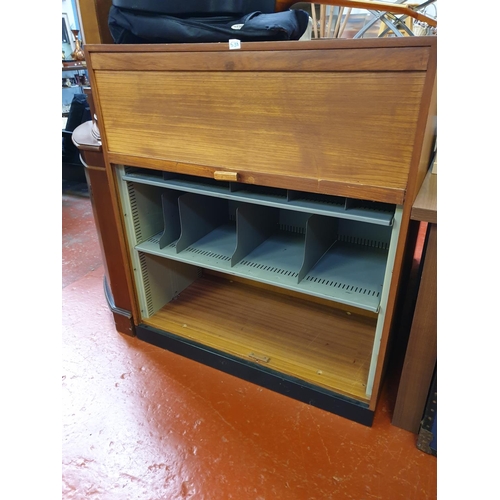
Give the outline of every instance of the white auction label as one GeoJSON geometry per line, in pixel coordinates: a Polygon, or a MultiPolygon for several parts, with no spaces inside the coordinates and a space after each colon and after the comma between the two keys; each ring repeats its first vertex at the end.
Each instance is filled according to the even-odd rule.
{"type": "Polygon", "coordinates": [[[241,47],[241,41],[237,39],[230,39],[229,42],[229,49],[232,50],[240,49],[241,47]]]}

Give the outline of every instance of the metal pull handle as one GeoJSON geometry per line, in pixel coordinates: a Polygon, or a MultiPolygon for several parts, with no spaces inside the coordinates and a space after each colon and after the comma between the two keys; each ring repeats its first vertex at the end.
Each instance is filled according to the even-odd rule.
{"type": "Polygon", "coordinates": [[[237,181],[238,179],[238,173],[236,172],[216,171],[214,173],[214,178],[215,180],[228,181],[237,181]]]}

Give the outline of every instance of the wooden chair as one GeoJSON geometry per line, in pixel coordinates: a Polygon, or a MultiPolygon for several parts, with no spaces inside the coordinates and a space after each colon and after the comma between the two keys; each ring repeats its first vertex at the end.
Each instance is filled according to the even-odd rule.
{"type": "MultiPolygon", "coordinates": [[[[437,26],[437,22],[436,20],[425,15],[415,8],[399,3],[394,3],[366,0],[322,0],[319,2],[315,2],[324,6],[329,5],[341,7],[366,9],[371,11],[372,10],[394,14],[399,14],[411,17],[420,21],[425,22],[431,26],[437,26]]],[[[289,9],[298,2],[291,0],[275,0],[275,11],[281,11],[289,9]]]]}
{"type": "Polygon", "coordinates": [[[373,16],[353,38],[360,38],[380,21],[379,38],[391,34],[398,37],[414,35],[413,28],[415,20],[425,23],[430,26],[437,26],[437,21],[421,12],[428,6],[437,0],[429,0],[421,4],[410,3],[406,4],[406,0],[398,0],[393,4],[375,1],[343,0],[324,0],[320,2],[312,3],[311,14],[313,21],[313,32],[315,38],[341,38],[351,14],[353,8],[367,9],[373,16]],[[338,9],[330,8],[327,15],[327,4],[338,9]],[[319,18],[316,6],[319,5],[319,18]]]}

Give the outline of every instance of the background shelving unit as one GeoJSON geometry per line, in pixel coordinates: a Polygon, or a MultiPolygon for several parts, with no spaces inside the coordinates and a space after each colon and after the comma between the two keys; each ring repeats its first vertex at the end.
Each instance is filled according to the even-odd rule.
{"type": "MultiPolygon", "coordinates": [[[[77,93],[83,93],[83,89],[87,86],[80,83],[74,83],[70,87],[62,86],[62,113],[63,117],[67,117],[73,96],[77,93]]],[[[68,78],[73,79],[75,74],[78,74],[79,76],[86,75],[88,80],[88,72],[86,66],[81,65],[77,65],[65,66],[62,67],[62,78],[68,78]]]]}

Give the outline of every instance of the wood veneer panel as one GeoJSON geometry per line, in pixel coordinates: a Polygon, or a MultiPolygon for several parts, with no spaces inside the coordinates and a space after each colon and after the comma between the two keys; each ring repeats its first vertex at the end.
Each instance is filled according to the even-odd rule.
{"type": "MultiPolygon", "coordinates": [[[[418,37],[343,39],[327,39],[307,41],[276,41],[254,42],[242,42],[240,52],[272,51],[315,50],[319,49],[336,50],[341,50],[353,48],[362,49],[384,48],[389,47],[398,50],[403,47],[424,47],[429,48],[437,45],[437,37],[433,36],[418,37]]],[[[85,51],[93,56],[97,53],[129,53],[176,52],[180,51],[189,52],[204,52],[208,53],[228,51],[228,45],[224,43],[183,43],[181,44],[116,44],[112,45],[98,44],[85,44],[85,51]]]]}
{"type": "Polygon", "coordinates": [[[232,281],[222,279],[212,276],[203,276],[152,317],[142,321],[148,325],[193,340],[235,356],[251,361],[250,353],[270,359],[264,366],[357,399],[366,403],[365,391],[375,328],[376,319],[351,314],[324,306],[232,281]]]}
{"type": "Polygon", "coordinates": [[[388,189],[404,190],[407,182],[425,73],[417,72],[346,73],[224,72],[173,72],[99,71],[95,73],[108,151],[133,156],[162,159],[170,161],[251,172],[314,178],[320,181],[366,185],[388,189]]]}
{"type": "Polygon", "coordinates": [[[332,71],[404,71],[426,71],[430,52],[427,47],[404,47],[397,50],[390,48],[374,48],[370,50],[346,49],[332,51],[327,55],[324,50],[269,51],[255,52],[229,51],[213,53],[208,57],[206,52],[170,52],[116,53],[95,53],[92,57],[93,70],[134,71],[286,71],[294,72],[307,71],[327,72],[332,71]]]}

